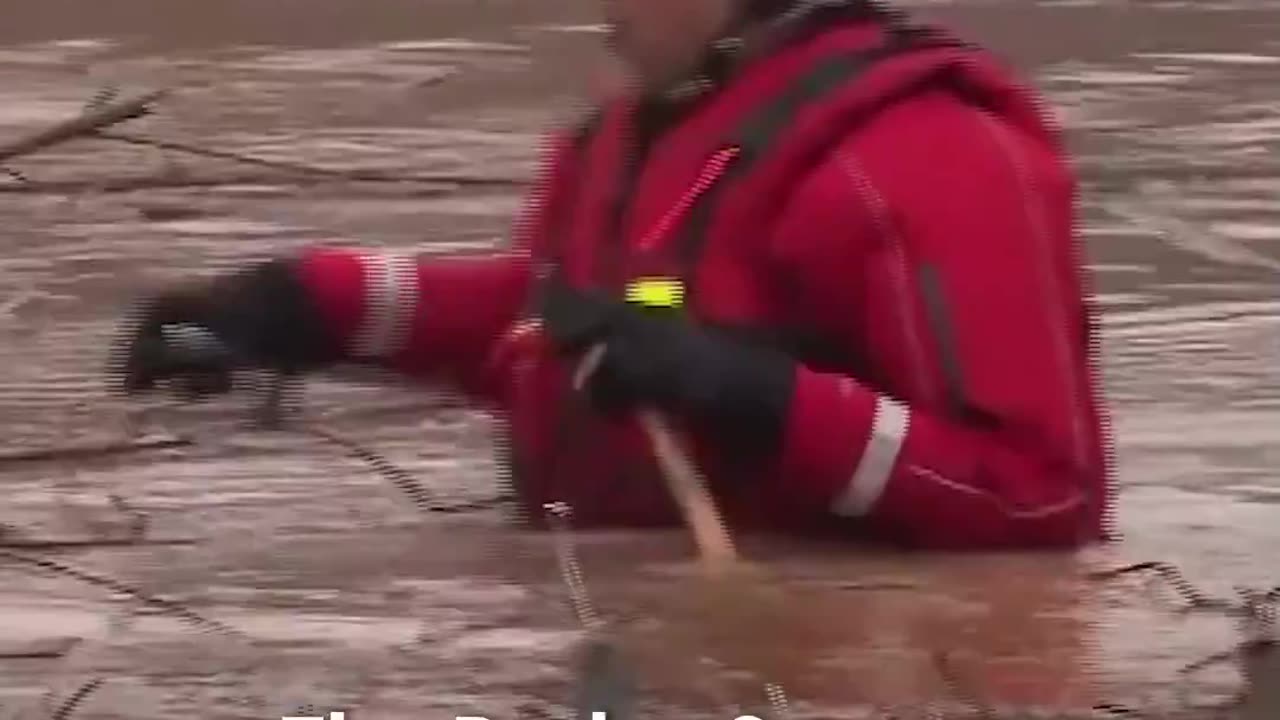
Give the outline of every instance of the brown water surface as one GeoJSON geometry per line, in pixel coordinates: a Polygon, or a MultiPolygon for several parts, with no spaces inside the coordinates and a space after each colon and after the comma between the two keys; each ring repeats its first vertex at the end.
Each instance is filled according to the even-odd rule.
{"type": "MultiPolygon", "coordinates": [[[[1133,560],[1168,560],[1212,594],[1280,583],[1280,440],[1280,3],[1257,0],[1174,2],[976,0],[923,6],[997,48],[1049,90],[1068,125],[1085,183],[1085,226],[1105,308],[1105,370],[1117,427],[1123,543],[1076,557],[898,555],[752,539],[746,549],[774,579],[715,589],[698,578],[689,540],[680,533],[606,534],[578,539],[592,600],[604,615],[623,621],[624,645],[641,671],[647,705],[728,720],[737,708],[765,708],[763,682],[781,684],[796,715],[867,717],[870,705],[910,705],[945,696],[931,655],[950,651],[956,670],[995,706],[1084,707],[1100,699],[1154,710],[1176,706],[1179,687],[1204,704],[1241,689],[1231,664],[1180,680],[1179,669],[1240,639],[1232,620],[1211,613],[1176,616],[1133,583],[1103,589],[1083,573],[1133,560]]],[[[563,716],[579,629],[568,609],[551,538],[513,531],[496,511],[422,519],[386,480],[315,439],[238,432],[235,406],[168,413],[167,426],[198,434],[198,446],[101,461],[0,467],[0,522],[65,534],[120,529],[106,495],[114,492],[151,515],[154,533],[198,535],[198,545],[69,551],[54,557],[180,601],[250,639],[207,638],[156,612],[128,614],[109,592],[5,562],[0,595],[0,649],[59,636],[86,638],[66,659],[0,659],[0,708],[33,713],[47,687],[64,694],[98,674],[109,678],[78,710],[89,718],[279,717],[311,704],[317,712],[358,707],[370,718],[563,716]],[[248,660],[252,686],[268,705],[251,711],[234,704],[248,660]]],[[[571,113],[599,53],[594,4],[572,0],[113,0],[6,1],[0,9],[0,143],[74,114],[105,84],[131,92],[176,85],[157,115],[128,126],[136,134],[335,168],[525,178],[532,169],[541,128],[571,113]]],[[[102,141],[77,141],[10,164],[34,183],[171,174],[241,174],[237,184],[106,193],[0,193],[0,365],[0,433],[9,449],[111,435],[120,409],[101,392],[105,345],[124,304],[143,287],[325,239],[446,252],[500,243],[521,188],[455,188],[331,182],[299,186],[253,168],[102,141]]],[[[498,491],[487,421],[439,394],[325,379],[309,384],[305,401],[334,427],[380,451],[448,500],[486,500],[498,491]]]]}

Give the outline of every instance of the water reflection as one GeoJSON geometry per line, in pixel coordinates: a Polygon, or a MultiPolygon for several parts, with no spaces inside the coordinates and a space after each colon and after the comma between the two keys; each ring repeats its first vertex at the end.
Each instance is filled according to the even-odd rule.
{"type": "MultiPolygon", "coordinates": [[[[951,650],[958,670],[995,703],[1079,707],[1102,697],[1131,703],[1166,692],[1181,666],[1235,642],[1231,623],[1215,617],[1173,618],[1132,586],[1101,591],[1079,579],[1082,570],[1130,559],[1168,559],[1214,591],[1275,584],[1280,416],[1280,275],[1280,49],[1274,3],[1257,2],[923,3],[926,11],[956,20],[1030,68],[1059,105],[1082,175],[1084,226],[1098,273],[1108,388],[1116,409],[1123,544],[1079,558],[913,557],[766,544],[756,556],[787,581],[712,592],[693,576],[683,535],[587,537],[582,549],[599,605],[623,624],[622,636],[654,693],[701,711],[760,700],[761,677],[783,684],[797,709],[857,715],[851,703],[894,704],[944,695],[931,652],[951,650]],[[855,591],[841,586],[878,577],[915,589],[855,591]]],[[[317,704],[353,698],[371,672],[383,678],[367,699],[372,713],[453,712],[463,705],[508,718],[531,696],[554,708],[576,636],[545,540],[509,531],[492,512],[456,526],[430,521],[422,528],[393,488],[336,452],[295,438],[250,441],[231,432],[226,408],[187,419],[211,441],[207,447],[164,457],[4,470],[3,522],[71,525],[66,507],[118,488],[162,521],[209,537],[200,547],[83,553],[75,560],[196,603],[292,658],[291,691],[317,704]],[[385,652],[426,630],[411,659],[385,652]]],[[[76,112],[102,83],[180,85],[182,92],[137,132],[329,167],[528,174],[543,125],[569,112],[600,32],[587,2],[495,3],[494,14],[465,16],[456,4],[324,1],[328,13],[352,12],[352,39],[303,34],[281,6],[242,1],[206,29],[174,25],[147,0],[128,0],[116,11],[152,28],[125,32],[116,17],[86,11],[60,21],[71,39],[49,39],[40,18],[0,29],[1,134],[6,137],[76,112]]],[[[55,197],[0,193],[7,254],[0,262],[0,425],[9,444],[45,443],[111,429],[114,410],[98,401],[101,352],[119,307],[139,286],[328,238],[442,252],[485,247],[505,232],[518,189],[420,199],[359,187],[296,188],[246,181],[235,187],[55,197]],[[78,415],[64,409],[82,399],[91,407],[78,415]]],[[[306,403],[453,499],[490,497],[495,476],[485,421],[429,395],[322,380],[308,388],[306,403]]],[[[107,600],[66,579],[31,580],[15,573],[2,594],[0,637],[80,633],[114,647],[113,661],[148,687],[186,687],[196,680],[158,671],[192,641],[173,622],[150,616],[125,635],[107,635],[97,613],[107,600]]],[[[35,180],[81,179],[180,166],[195,173],[226,171],[227,166],[87,141],[16,164],[35,180]]],[[[35,695],[55,668],[0,662],[0,690],[35,695]]],[[[1228,672],[1195,680],[1205,699],[1220,696],[1236,679],[1228,672]]],[[[120,696],[98,706],[125,712],[120,696]]]]}

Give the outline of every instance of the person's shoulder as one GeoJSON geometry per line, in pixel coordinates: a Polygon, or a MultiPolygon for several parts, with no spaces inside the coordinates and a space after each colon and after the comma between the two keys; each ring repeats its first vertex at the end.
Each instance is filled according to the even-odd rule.
{"type": "Polygon", "coordinates": [[[844,211],[854,209],[846,204],[853,185],[870,180],[868,173],[878,175],[887,170],[919,177],[930,175],[937,165],[967,151],[965,144],[971,145],[986,120],[982,111],[963,102],[942,91],[929,91],[896,102],[871,117],[849,124],[807,170],[796,186],[796,200],[807,204],[840,205],[839,198],[845,198],[844,211]]]}
{"type": "Polygon", "coordinates": [[[846,243],[852,237],[884,239],[896,229],[912,226],[921,215],[961,217],[989,205],[990,198],[1018,196],[1029,187],[1056,199],[1068,200],[1074,184],[1071,166],[1049,135],[1032,126],[942,90],[925,92],[894,104],[866,122],[853,126],[798,178],[780,219],[778,241],[788,245],[846,243]]]}
{"type": "Polygon", "coordinates": [[[896,102],[868,120],[850,127],[811,171],[804,184],[812,194],[827,195],[842,187],[847,197],[852,185],[874,185],[890,192],[895,187],[917,189],[931,186],[941,191],[948,185],[981,183],[1006,174],[1011,163],[1029,179],[1071,182],[1070,160],[1051,119],[1034,106],[1017,104],[1003,107],[996,103],[979,102],[946,88],[926,91],[896,102]]]}

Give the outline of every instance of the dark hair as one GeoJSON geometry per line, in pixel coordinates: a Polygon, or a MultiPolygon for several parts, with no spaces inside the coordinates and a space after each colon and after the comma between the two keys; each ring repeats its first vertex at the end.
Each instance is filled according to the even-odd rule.
{"type": "MultiPolygon", "coordinates": [[[[899,19],[902,13],[889,7],[888,3],[883,0],[847,0],[843,2],[818,3],[811,13],[815,17],[829,17],[873,19],[889,22],[893,22],[899,19]]],[[[744,4],[743,12],[746,17],[752,20],[765,19],[779,15],[802,4],[805,0],[742,0],[744,4]]]]}

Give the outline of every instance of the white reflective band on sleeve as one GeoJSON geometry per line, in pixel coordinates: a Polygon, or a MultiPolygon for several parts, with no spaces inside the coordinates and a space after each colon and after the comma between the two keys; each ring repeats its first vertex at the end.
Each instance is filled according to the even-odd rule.
{"type": "Polygon", "coordinates": [[[359,330],[353,339],[352,352],[358,358],[386,358],[401,350],[408,339],[419,299],[416,262],[411,256],[388,255],[367,255],[362,258],[365,278],[365,310],[359,330]]]}
{"type": "Polygon", "coordinates": [[[908,408],[886,396],[878,396],[870,435],[857,466],[847,486],[833,504],[832,511],[840,516],[855,517],[866,515],[880,498],[893,471],[909,427],[910,417],[908,408]]]}

